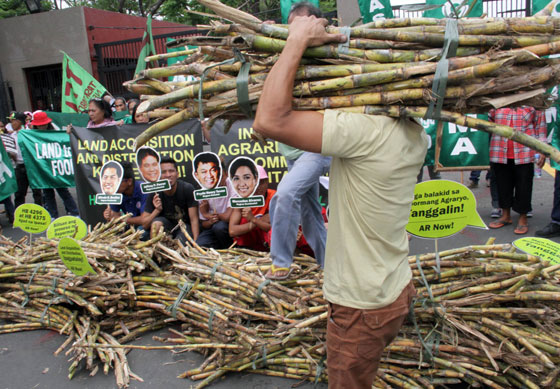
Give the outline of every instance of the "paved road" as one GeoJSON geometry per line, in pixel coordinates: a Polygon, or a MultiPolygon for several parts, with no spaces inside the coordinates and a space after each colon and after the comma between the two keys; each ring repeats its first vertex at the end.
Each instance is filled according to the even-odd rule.
{"type": "MultiPolygon", "coordinates": [[[[0,389],[38,388],[85,389],[116,388],[114,376],[110,373],[107,377],[100,373],[93,377],[89,377],[86,371],[82,371],[71,381],[66,378],[69,363],[64,355],[55,356],[51,355],[65,339],[51,331],[34,331],[32,332],[0,335],[0,389]]],[[[131,369],[144,379],[143,383],[132,381],[131,388],[183,388],[195,385],[193,381],[177,379],[176,376],[187,370],[198,366],[204,360],[199,354],[192,352],[174,354],[168,351],[148,351],[132,350],[128,356],[131,369]]],[[[497,243],[511,242],[519,237],[513,234],[513,225],[497,230],[487,230],[468,227],[454,236],[438,240],[437,244],[440,250],[476,244],[483,244],[491,237],[495,237],[497,243]]],[[[536,230],[548,224],[552,199],[553,177],[543,171],[543,177],[534,180],[533,202],[534,216],[530,221],[529,236],[533,236],[536,230]]],[[[229,374],[225,379],[213,385],[214,388],[288,388],[297,382],[293,380],[274,378],[251,374],[229,374]]],[[[489,190],[481,180],[481,186],[473,191],[477,199],[479,213],[487,224],[491,221],[490,214],[491,210],[489,190]]],[[[411,254],[434,252],[435,241],[426,239],[412,238],[410,245],[411,254]]],[[[5,215],[0,215],[0,223],[4,228],[3,234],[17,240],[24,235],[21,231],[8,228],[5,215]]],[[[162,330],[137,340],[135,344],[162,344],[152,340],[152,335],[166,336],[168,330],[162,330]]],[[[446,172],[441,175],[446,179],[461,182],[461,173],[446,172]]],[[[468,171],[464,176],[464,182],[468,182],[468,171]]],[[[555,242],[560,242],[560,238],[554,238],[555,242]]],[[[320,389],[327,385],[318,385],[320,389]]],[[[310,388],[311,384],[302,386],[310,388]]],[[[64,208],[59,204],[60,209],[64,208]]]]}

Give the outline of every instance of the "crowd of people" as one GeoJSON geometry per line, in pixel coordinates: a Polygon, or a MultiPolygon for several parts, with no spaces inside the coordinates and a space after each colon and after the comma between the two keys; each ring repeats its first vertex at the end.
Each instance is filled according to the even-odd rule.
{"type": "MultiPolygon", "coordinates": [[[[271,253],[272,265],[264,277],[275,280],[290,278],[294,253],[298,248],[313,254],[320,268],[324,268],[324,295],[328,303],[327,337],[329,387],[371,388],[384,347],[396,336],[407,314],[415,292],[408,260],[408,240],[405,228],[409,217],[415,183],[422,179],[421,171],[428,144],[427,136],[420,125],[412,119],[367,115],[328,110],[323,113],[292,110],[292,89],[297,68],[305,49],[329,42],[345,42],[345,35],[327,33],[320,11],[308,3],[298,3],[293,7],[288,20],[290,27],[285,47],[266,79],[253,126],[260,133],[279,142],[281,152],[288,164],[288,171],[275,191],[269,188],[269,176],[265,169],[238,158],[229,165],[200,154],[193,162],[194,178],[204,188],[227,187],[227,196],[196,201],[194,186],[180,178],[177,164],[173,159],[145,151],[138,153],[139,170],[144,181],[168,180],[170,186],[161,192],[143,193],[131,163],[107,164],[102,173],[107,175],[105,194],[122,194],[122,202],[105,207],[102,215],[107,221],[128,213],[126,221],[130,226],[144,230],[144,240],[164,230],[183,243],[188,239],[203,247],[221,249],[234,245],[271,253]],[[330,228],[327,234],[324,211],[318,201],[319,180],[330,168],[330,228]],[[263,204],[257,207],[231,208],[231,198],[262,196],[263,204]]],[[[493,134],[490,144],[492,198],[497,220],[489,225],[497,230],[513,223],[512,210],[520,215],[513,233],[527,235],[531,202],[535,151],[505,138],[493,134]]],[[[46,113],[40,111],[30,114],[14,112],[11,116],[5,147],[13,161],[18,183],[15,206],[23,203],[29,187],[26,168],[16,136],[26,128],[48,130],[51,122],[46,113]]],[[[136,112],[140,101],[108,98],[90,99],[88,128],[149,122],[148,115],[136,112]],[[130,112],[121,122],[113,119],[113,110],[130,112]]],[[[544,114],[530,107],[492,109],[489,115],[491,121],[511,127],[546,142],[544,114]]],[[[44,204],[52,217],[58,217],[54,191],[62,198],[68,214],[78,215],[77,207],[67,188],[32,189],[34,203],[44,204]]],[[[536,234],[545,237],[560,236],[560,175],[556,172],[551,223],[536,234]]],[[[12,222],[14,206],[10,196],[2,201],[12,222]]],[[[429,169],[431,179],[441,178],[435,170],[429,169]]],[[[480,176],[474,173],[470,179],[477,184],[480,176]]],[[[535,161],[539,167],[545,162],[542,156],[535,161]]]]}

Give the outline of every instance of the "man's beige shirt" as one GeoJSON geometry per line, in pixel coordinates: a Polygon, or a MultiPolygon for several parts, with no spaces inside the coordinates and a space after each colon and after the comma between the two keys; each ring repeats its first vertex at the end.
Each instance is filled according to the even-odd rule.
{"type": "Polygon", "coordinates": [[[407,260],[408,252],[408,241],[405,227],[408,221],[417,176],[424,161],[428,142],[423,128],[411,120],[349,113],[327,110],[324,117],[321,154],[333,156],[330,174],[329,197],[329,225],[327,241],[323,291],[327,300],[336,304],[359,309],[377,309],[388,305],[395,301],[413,276],[407,260]]]}

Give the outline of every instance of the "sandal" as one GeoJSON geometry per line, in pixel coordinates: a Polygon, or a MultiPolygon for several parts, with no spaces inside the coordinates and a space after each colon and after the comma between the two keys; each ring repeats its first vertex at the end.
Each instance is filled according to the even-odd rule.
{"type": "Polygon", "coordinates": [[[514,231],[515,234],[519,235],[523,235],[528,233],[528,225],[517,225],[517,226],[514,231]]]}
{"type": "Polygon", "coordinates": [[[273,264],[272,264],[268,272],[266,273],[265,278],[272,280],[286,280],[291,274],[293,269],[292,268],[284,267],[277,267],[273,264]],[[281,275],[276,274],[278,273],[281,272],[286,273],[281,275]]]}
{"type": "Polygon", "coordinates": [[[489,228],[494,229],[498,229],[504,227],[504,226],[512,224],[512,221],[498,220],[488,224],[489,228]]]}

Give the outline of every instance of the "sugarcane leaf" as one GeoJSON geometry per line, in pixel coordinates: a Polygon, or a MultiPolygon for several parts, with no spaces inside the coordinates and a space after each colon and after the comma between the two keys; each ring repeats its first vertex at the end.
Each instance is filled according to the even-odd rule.
{"type": "Polygon", "coordinates": [[[440,8],[445,4],[410,4],[406,5],[402,5],[399,9],[404,10],[410,12],[415,12],[426,11],[434,9],[440,8]]]}

